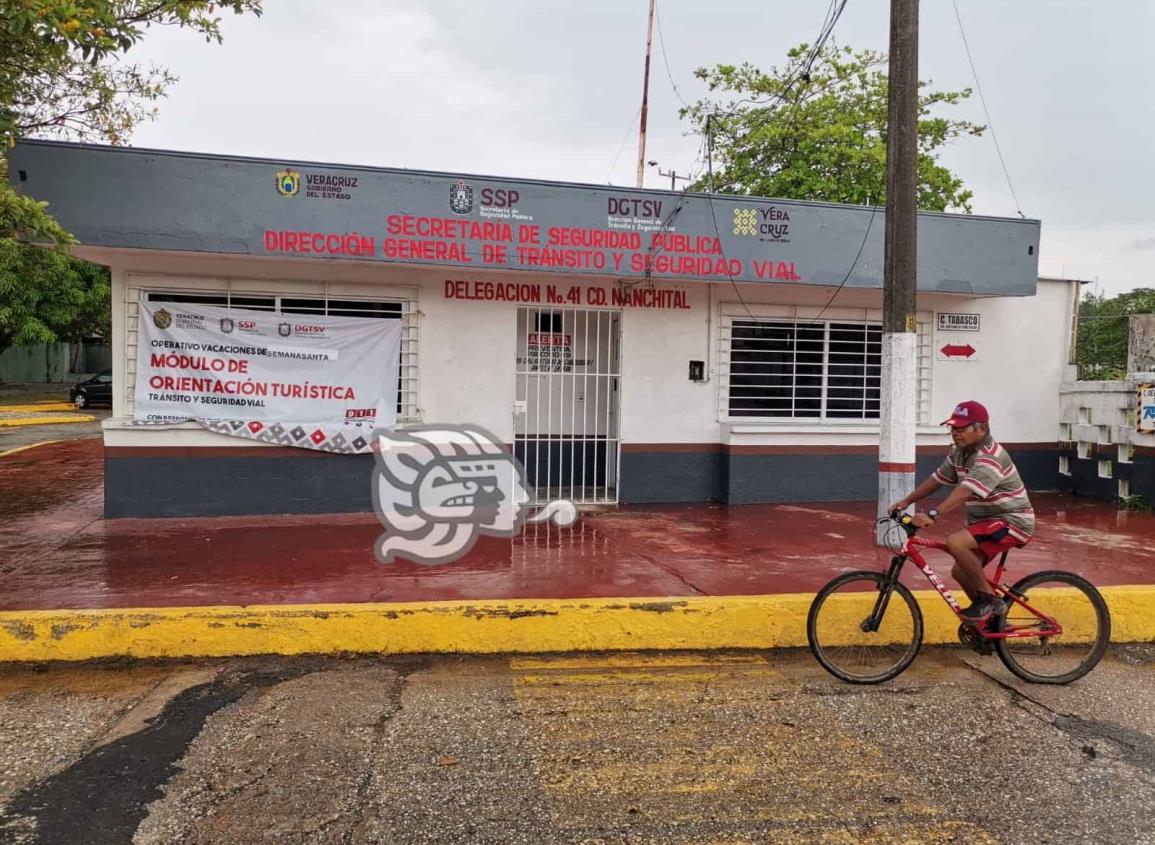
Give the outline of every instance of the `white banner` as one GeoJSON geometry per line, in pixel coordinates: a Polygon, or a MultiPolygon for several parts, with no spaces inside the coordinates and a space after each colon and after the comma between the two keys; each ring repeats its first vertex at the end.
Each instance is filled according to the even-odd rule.
{"type": "Polygon", "coordinates": [[[401,334],[401,320],[285,314],[180,303],[148,303],[142,295],[139,311],[134,420],[155,423],[196,420],[215,430],[272,442],[338,451],[363,451],[333,447],[330,441],[343,430],[362,432],[395,427],[401,334]]]}

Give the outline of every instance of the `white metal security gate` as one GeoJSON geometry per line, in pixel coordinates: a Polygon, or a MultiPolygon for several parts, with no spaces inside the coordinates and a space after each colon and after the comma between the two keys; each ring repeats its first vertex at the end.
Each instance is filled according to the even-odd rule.
{"type": "Polygon", "coordinates": [[[579,503],[617,503],[620,459],[619,410],[620,341],[620,315],[617,311],[519,307],[517,320],[516,399],[514,411],[515,453],[526,469],[527,483],[539,504],[561,497],[579,503]]]}

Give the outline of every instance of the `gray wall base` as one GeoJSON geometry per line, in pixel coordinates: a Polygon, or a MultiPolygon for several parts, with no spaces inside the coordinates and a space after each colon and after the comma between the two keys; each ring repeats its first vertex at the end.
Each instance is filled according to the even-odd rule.
{"type": "MultiPolygon", "coordinates": [[[[802,501],[874,501],[878,494],[878,454],[748,454],[661,452],[631,453],[627,451],[622,454],[621,502],[634,504],[697,501],[719,501],[731,504],[802,501]]],[[[1058,453],[1056,449],[1011,451],[1028,488],[1035,491],[1060,489],[1058,470],[1058,453]]],[[[917,460],[917,481],[926,478],[940,465],[946,450],[939,454],[921,454],[917,460]]]]}
{"type": "MultiPolygon", "coordinates": [[[[105,518],[347,513],[372,511],[371,482],[373,459],[370,455],[259,456],[253,454],[200,456],[192,454],[165,456],[107,456],[105,462],[105,518]]],[[[713,502],[734,504],[801,501],[874,501],[878,488],[877,456],[872,454],[729,454],[719,451],[623,452],[619,500],[627,504],[713,502]]],[[[1059,485],[1056,450],[1012,452],[1030,490],[1070,489],[1059,485]]],[[[1074,485],[1084,494],[1114,499],[1117,482],[1095,478],[1096,461],[1071,462],[1078,472],[1074,485]]],[[[1155,459],[1137,457],[1135,465],[1121,465],[1119,471],[1132,473],[1133,492],[1155,502],[1155,459]]],[[[923,455],[918,458],[918,478],[925,478],[941,461],[940,455],[923,455]]]]}
{"type": "Polygon", "coordinates": [[[105,459],[105,517],[178,517],[367,512],[373,510],[370,483],[374,458],[370,455],[338,455],[264,458],[249,455],[238,457],[110,457],[105,459]]]}

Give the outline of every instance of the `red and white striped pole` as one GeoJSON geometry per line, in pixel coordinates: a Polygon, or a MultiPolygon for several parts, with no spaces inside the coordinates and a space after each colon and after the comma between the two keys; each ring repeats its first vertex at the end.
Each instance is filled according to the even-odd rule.
{"type": "Polygon", "coordinates": [[[917,341],[916,307],[918,40],[918,0],[891,0],[888,97],[887,184],[884,260],[884,284],[879,461],[879,516],[889,504],[907,496],[915,487],[917,378],[916,365],[917,341]]]}

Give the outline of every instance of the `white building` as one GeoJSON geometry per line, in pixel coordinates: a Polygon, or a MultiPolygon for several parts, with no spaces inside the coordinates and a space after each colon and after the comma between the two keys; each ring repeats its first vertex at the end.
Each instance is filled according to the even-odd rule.
{"type": "MultiPolygon", "coordinates": [[[[586,186],[36,142],[12,151],[13,183],[42,200],[82,242],[76,253],[112,267],[115,407],[105,426],[107,516],[335,512],[369,509],[369,455],[336,455],[211,433],[193,421],[164,427],[133,425],[137,314],[140,298],[299,314],[336,314],[400,320],[404,325],[398,399],[398,423],[475,423],[513,446],[541,498],[560,493],[584,502],[721,502],[871,500],[877,496],[883,211],[879,209],[586,186]]],[[[1055,488],[1058,476],[1059,400],[1079,283],[1037,278],[1039,223],[924,213],[919,221],[918,364],[919,474],[940,462],[948,441],[938,424],[960,399],[977,399],[989,406],[995,436],[1010,448],[1030,487],[1055,488]]]]}

